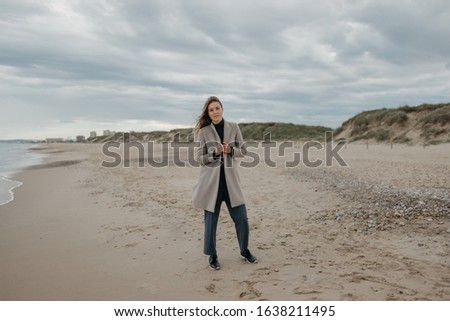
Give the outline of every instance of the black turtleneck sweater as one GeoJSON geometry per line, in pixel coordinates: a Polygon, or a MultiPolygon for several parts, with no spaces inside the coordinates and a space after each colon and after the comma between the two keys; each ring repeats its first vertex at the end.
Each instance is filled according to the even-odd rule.
{"type": "Polygon", "coordinates": [[[223,143],[224,137],[224,120],[222,117],[222,119],[218,124],[214,124],[214,126],[221,140],[221,143],[223,143]]]}
{"type": "MultiPolygon", "coordinates": [[[[218,193],[220,194],[224,192],[228,194],[227,191],[227,187],[226,183],[224,166],[223,153],[221,155],[217,155],[216,157],[221,159],[222,163],[220,167],[220,174],[219,189],[218,193]]],[[[213,124],[220,138],[220,143],[223,143],[224,137],[224,120],[222,117],[222,120],[217,124],[213,124]]]]}

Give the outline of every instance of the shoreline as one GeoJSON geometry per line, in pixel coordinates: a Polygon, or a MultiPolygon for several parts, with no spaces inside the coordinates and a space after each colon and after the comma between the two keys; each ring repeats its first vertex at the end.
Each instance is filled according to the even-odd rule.
{"type": "MultiPolygon", "coordinates": [[[[46,155],[41,153],[35,153],[46,148],[36,147],[35,148],[36,144],[24,143],[26,144],[18,143],[11,143],[12,145],[27,146],[29,147],[21,151],[25,154],[13,156],[19,156],[19,159],[14,159],[9,156],[11,162],[14,162],[15,165],[7,167],[7,171],[0,173],[0,206],[1,206],[14,201],[14,190],[22,185],[24,183],[14,178],[18,173],[29,170],[31,166],[37,165],[44,162],[46,155]],[[31,161],[29,157],[27,157],[31,155],[31,161]]],[[[5,165],[2,165],[3,171],[5,165]]]]}
{"type": "MultiPolygon", "coordinates": [[[[43,164],[31,167],[13,177],[25,183],[15,192],[15,200],[0,207],[0,300],[450,300],[450,217],[419,211],[413,216],[389,214],[389,198],[393,203],[401,198],[368,193],[353,182],[390,185],[399,187],[450,190],[450,177],[443,175],[449,169],[447,151],[440,146],[429,149],[403,147],[391,150],[386,146],[379,146],[366,150],[364,146],[351,145],[342,151],[350,168],[323,168],[314,171],[302,168],[296,174],[281,167],[269,168],[264,165],[239,170],[248,209],[250,226],[250,249],[261,261],[253,266],[240,260],[234,227],[223,204],[219,220],[218,247],[221,271],[211,271],[202,252],[203,212],[191,206],[191,190],[198,177],[198,169],[190,167],[137,168],[139,159],[132,155],[131,168],[100,168],[101,161],[107,158],[101,154],[101,145],[64,144],[48,146],[43,164]],[[389,220],[390,229],[379,229],[377,219],[385,217],[389,220]],[[430,150],[434,159],[428,159],[430,150]]],[[[277,164],[283,164],[285,158],[277,158],[277,164]]],[[[407,206],[416,207],[418,200],[407,206]]],[[[319,152],[311,157],[321,157],[319,152]]]]}
{"type": "Polygon", "coordinates": [[[2,176],[1,178],[0,176],[0,206],[1,206],[10,202],[14,201],[14,194],[13,190],[19,187],[23,184],[23,182],[12,180],[6,177],[2,176]],[[9,197],[5,197],[4,194],[9,194],[9,197]],[[6,185],[5,189],[1,185],[6,185]],[[7,181],[11,183],[9,184],[7,182],[7,181]],[[2,182],[6,183],[2,184],[2,182]],[[16,183],[14,184],[10,184],[12,183],[16,183]]]}

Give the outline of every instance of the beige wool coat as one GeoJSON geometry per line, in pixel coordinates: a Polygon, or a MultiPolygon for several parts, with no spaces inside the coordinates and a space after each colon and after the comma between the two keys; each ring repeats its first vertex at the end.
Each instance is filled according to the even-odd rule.
{"type": "MultiPolygon", "coordinates": [[[[214,148],[221,140],[213,124],[201,128],[195,140],[200,145],[196,147],[195,156],[195,160],[200,163],[200,171],[198,181],[193,190],[193,204],[195,207],[214,212],[219,186],[221,160],[213,157],[214,148]]],[[[247,153],[240,129],[236,123],[229,122],[224,120],[224,142],[230,145],[233,150],[233,154],[224,154],[223,160],[224,162],[224,169],[226,182],[231,204],[233,208],[246,203],[240,185],[237,157],[243,157],[247,153]]]]}

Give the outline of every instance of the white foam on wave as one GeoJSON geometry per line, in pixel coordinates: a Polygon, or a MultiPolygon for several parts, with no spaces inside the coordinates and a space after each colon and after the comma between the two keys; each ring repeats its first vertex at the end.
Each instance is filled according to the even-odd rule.
{"type": "Polygon", "coordinates": [[[14,200],[13,190],[23,184],[21,182],[10,179],[16,174],[22,171],[28,167],[42,162],[46,155],[35,150],[30,150],[30,147],[34,147],[36,145],[17,143],[0,143],[0,206],[10,202],[14,200]]]}
{"type": "Polygon", "coordinates": [[[23,184],[22,182],[11,180],[5,177],[0,177],[0,206],[1,206],[10,202],[14,200],[14,195],[13,190],[23,184]]]}

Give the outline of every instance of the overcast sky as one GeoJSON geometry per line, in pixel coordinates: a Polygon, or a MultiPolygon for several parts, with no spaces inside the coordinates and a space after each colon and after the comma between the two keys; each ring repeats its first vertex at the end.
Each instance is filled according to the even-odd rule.
{"type": "Polygon", "coordinates": [[[378,108],[450,101],[450,1],[446,0],[387,0],[235,1],[54,0],[0,0],[0,139],[88,136],[91,130],[101,131],[105,129],[147,131],[193,126],[206,98],[211,95],[219,96],[224,105],[224,118],[237,122],[276,121],[335,127],[360,111],[378,108]]]}

